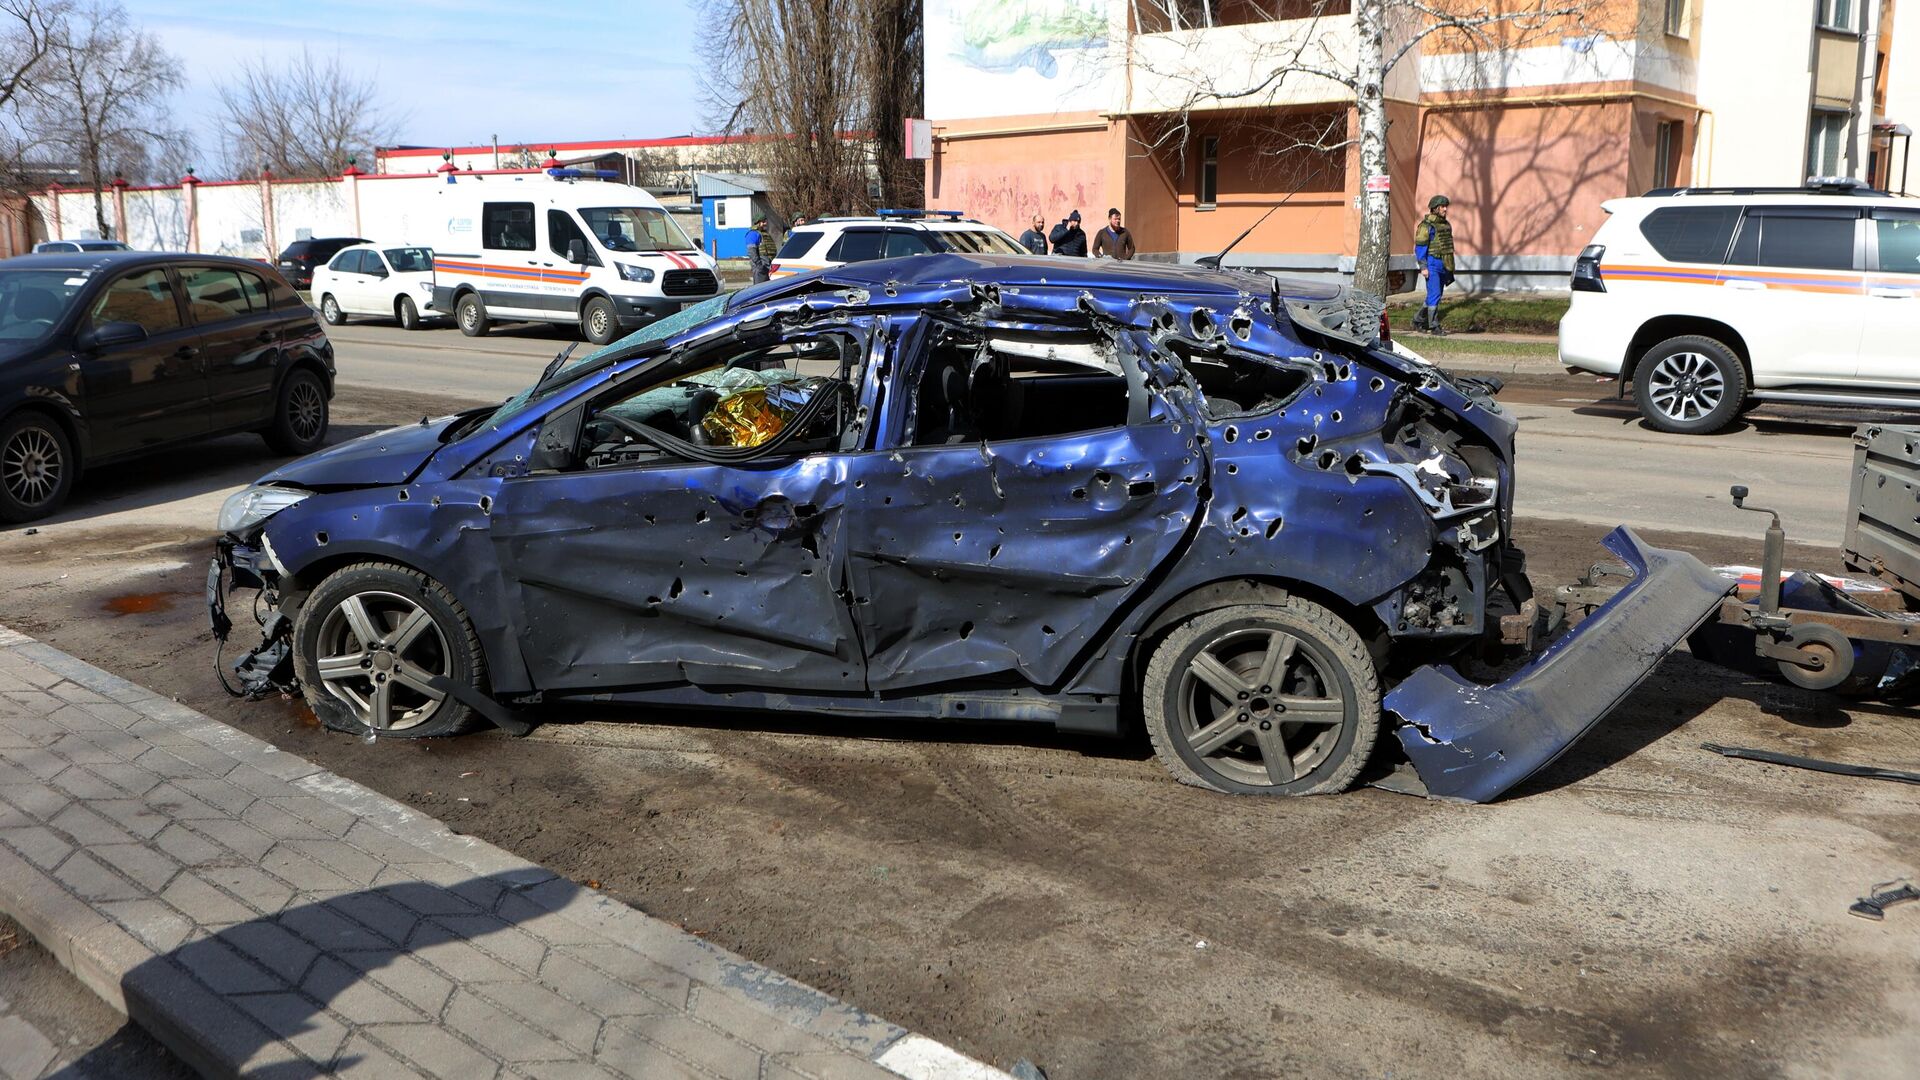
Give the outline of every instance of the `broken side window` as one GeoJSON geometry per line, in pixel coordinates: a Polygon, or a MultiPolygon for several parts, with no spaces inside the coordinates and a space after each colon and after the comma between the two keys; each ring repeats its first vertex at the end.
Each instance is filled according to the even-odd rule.
{"type": "Polygon", "coordinates": [[[1168,346],[1202,390],[1208,415],[1215,419],[1264,413],[1285,405],[1314,380],[1314,367],[1307,362],[1277,366],[1273,363],[1223,350],[1200,352],[1179,341],[1170,341],[1168,346]]]}
{"type": "Polygon", "coordinates": [[[1005,332],[980,333],[944,326],[937,331],[912,393],[912,445],[937,445],[1063,435],[1123,426],[1129,416],[1129,388],[1109,342],[1089,332],[1046,335],[1005,332]]]}
{"type": "Polygon", "coordinates": [[[778,451],[790,455],[840,449],[857,434],[853,421],[857,390],[864,371],[866,337],[851,330],[830,330],[748,344],[729,342],[667,364],[665,372],[636,386],[628,386],[587,405],[583,428],[584,465],[591,468],[670,461],[744,462],[778,451]]]}

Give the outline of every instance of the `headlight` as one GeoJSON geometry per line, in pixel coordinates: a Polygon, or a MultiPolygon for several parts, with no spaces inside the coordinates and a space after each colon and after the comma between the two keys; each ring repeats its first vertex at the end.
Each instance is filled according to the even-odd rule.
{"type": "Polygon", "coordinates": [[[625,280],[645,283],[654,281],[655,273],[651,268],[623,263],[614,262],[621,277],[625,280]]]}
{"type": "Polygon", "coordinates": [[[222,533],[240,534],[252,528],[277,513],[310,497],[312,492],[283,487],[253,486],[231,496],[223,504],[218,520],[218,527],[222,533]]]}

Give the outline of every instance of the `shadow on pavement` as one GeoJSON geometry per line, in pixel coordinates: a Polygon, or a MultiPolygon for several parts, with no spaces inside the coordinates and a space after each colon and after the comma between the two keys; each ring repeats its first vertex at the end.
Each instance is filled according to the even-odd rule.
{"type": "MultiPolygon", "coordinates": [[[[79,478],[64,509],[48,517],[0,530],[0,536],[55,525],[83,522],[94,517],[162,505],[245,483],[292,458],[273,452],[258,435],[238,434],[188,444],[125,461],[86,469],[79,478]]],[[[329,430],[327,446],[394,426],[390,424],[333,424],[329,430]]],[[[210,515],[206,523],[210,535],[215,524],[210,515]]]]}
{"type": "MultiPolygon", "coordinates": [[[[515,895],[526,887],[578,891],[578,887],[538,869],[523,869],[468,879],[446,887],[419,880],[378,886],[288,908],[277,914],[231,925],[139,964],[121,980],[130,1019],[202,1073],[288,1080],[320,1076],[362,1062],[368,1055],[353,1052],[334,1018],[323,1014],[343,995],[354,993],[351,1007],[336,1010],[360,1023],[436,1025],[443,1001],[420,1000],[398,988],[425,981],[460,986],[461,973],[397,972],[398,967],[419,965],[414,953],[433,946],[474,942],[549,912],[547,907],[515,895]],[[283,1038],[320,1061],[287,1061],[284,1050],[271,1049],[283,1038]]],[[[110,1041],[76,1062],[62,1075],[93,1076],[114,1052],[110,1041]]],[[[481,959],[495,969],[508,970],[498,960],[481,959]]]]}

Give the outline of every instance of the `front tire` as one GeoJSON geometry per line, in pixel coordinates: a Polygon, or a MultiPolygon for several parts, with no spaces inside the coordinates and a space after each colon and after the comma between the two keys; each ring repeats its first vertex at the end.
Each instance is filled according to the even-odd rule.
{"type": "Polygon", "coordinates": [[[582,335],[591,343],[598,345],[608,344],[618,336],[618,323],[614,306],[610,300],[604,297],[594,297],[583,307],[580,324],[582,335]]]}
{"type": "Polygon", "coordinates": [[[467,293],[458,300],[455,311],[456,320],[463,335],[471,337],[485,336],[489,332],[490,322],[483,303],[476,293],[467,293]]]}
{"type": "Polygon", "coordinates": [[[396,305],[396,316],[401,328],[411,331],[421,329],[422,321],[418,310],[411,297],[401,296],[396,305]]]}
{"type": "Polygon", "coordinates": [[[68,499],[79,464],[64,430],[52,418],[35,411],[24,411],[0,422],[0,522],[17,523],[39,519],[56,511],[68,499]]]}
{"type": "Polygon", "coordinates": [[[471,724],[472,712],[456,698],[428,684],[434,676],[482,692],[485,679],[484,653],[464,607],[440,583],[410,568],[388,563],[359,563],[334,572],[309,594],[293,621],[294,667],[308,704],[323,723],[336,730],[387,737],[422,738],[456,734],[471,724]]]}
{"type": "Polygon", "coordinates": [[[320,310],[323,321],[329,325],[337,326],[346,324],[347,319],[345,313],[340,307],[336,299],[330,294],[323,294],[321,301],[320,310]]]}
{"type": "Polygon", "coordinates": [[[1648,424],[1657,430],[1680,434],[1712,434],[1734,423],[1748,397],[1748,380],[1741,359],[1725,344],[1709,337],[1688,335],[1662,341],[1645,353],[1633,373],[1635,403],[1648,424]]]}
{"type": "Polygon", "coordinates": [[[1348,623],[1321,605],[1294,596],[1279,604],[1240,605],[1201,613],[1173,628],[1153,651],[1142,686],[1142,714],[1157,757],[1178,781],[1215,791],[1237,794],[1304,795],[1343,791],[1353,783],[1372,751],[1381,723],[1379,674],[1365,642],[1348,623]]]}
{"type": "Polygon", "coordinates": [[[328,430],[330,411],[324,384],[317,374],[305,368],[297,368],[283,379],[272,422],[262,433],[269,446],[278,453],[290,455],[304,455],[318,449],[323,443],[328,430]]]}

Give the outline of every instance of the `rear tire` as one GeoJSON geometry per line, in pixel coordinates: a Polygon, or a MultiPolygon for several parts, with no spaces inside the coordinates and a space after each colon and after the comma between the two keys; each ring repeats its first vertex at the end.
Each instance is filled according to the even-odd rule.
{"type": "Polygon", "coordinates": [[[0,522],[17,523],[39,519],[56,511],[68,499],[77,471],[78,461],[62,426],[44,413],[30,410],[16,413],[0,423],[0,522]]]}
{"type": "Polygon", "coordinates": [[[1238,794],[1301,795],[1339,792],[1350,786],[1370,756],[1382,722],[1379,673],[1363,638],[1338,615],[1312,602],[1293,596],[1283,603],[1240,605],[1201,613],[1173,628],[1154,649],[1141,688],[1143,718],[1158,759],[1178,781],[1215,791],[1238,794]]]}
{"type": "Polygon", "coordinates": [[[324,384],[318,375],[306,368],[297,368],[286,376],[281,385],[272,422],[262,433],[270,448],[281,454],[304,455],[318,449],[324,442],[329,423],[330,411],[324,384]]]}
{"type": "Polygon", "coordinates": [[[490,322],[483,303],[476,293],[466,293],[456,303],[456,320],[462,333],[466,336],[473,337],[485,336],[489,332],[490,322]]]}
{"type": "Polygon", "coordinates": [[[581,333],[591,344],[604,345],[613,341],[618,335],[618,320],[613,303],[605,297],[594,297],[583,306],[580,324],[581,333]]]}
{"type": "Polygon", "coordinates": [[[1634,395],[1637,407],[1649,425],[1660,431],[1681,434],[1712,434],[1733,424],[1748,396],[1748,378],[1740,358],[1725,344],[1709,337],[1688,335],[1662,341],[1645,353],[1633,371],[1634,395]]]}
{"type": "Polygon", "coordinates": [[[295,671],[308,704],[327,727],[356,734],[368,733],[375,706],[383,702],[385,723],[371,726],[382,737],[423,738],[456,734],[472,725],[472,710],[455,698],[423,687],[425,677],[442,676],[453,684],[485,692],[485,655],[465,609],[442,584],[405,566],[372,562],[350,565],[328,576],[307,596],[295,618],[293,632],[295,671]]]}
{"type": "Polygon", "coordinates": [[[330,294],[323,294],[321,299],[320,310],[323,321],[330,325],[337,326],[346,324],[347,319],[346,315],[334,297],[330,294]]]}
{"type": "Polygon", "coordinates": [[[396,305],[396,316],[401,328],[411,331],[421,329],[422,321],[416,305],[410,297],[401,296],[396,305]]]}

